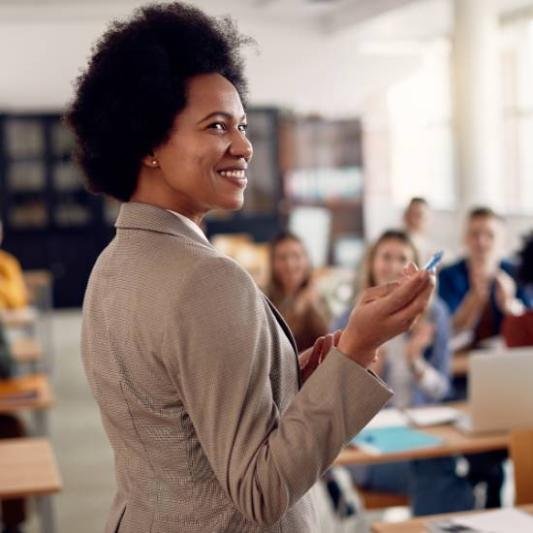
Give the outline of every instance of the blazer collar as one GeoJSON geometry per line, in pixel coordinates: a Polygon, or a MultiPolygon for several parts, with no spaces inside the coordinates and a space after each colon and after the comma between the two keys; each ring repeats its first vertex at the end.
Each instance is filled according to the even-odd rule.
{"type": "Polygon", "coordinates": [[[186,237],[202,245],[211,247],[211,244],[200,236],[191,228],[176,216],[165,209],[154,205],[131,202],[122,203],[115,225],[116,229],[135,229],[186,237]]]}

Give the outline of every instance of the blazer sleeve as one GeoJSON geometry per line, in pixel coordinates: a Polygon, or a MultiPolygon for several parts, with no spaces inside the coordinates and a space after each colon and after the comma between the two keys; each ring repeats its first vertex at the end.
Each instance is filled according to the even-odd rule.
{"type": "Polygon", "coordinates": [[[221,257],[205,259],[187,279],[174,313],[166,325],[165,361],[192,422],[201,445],[220,484],[243,515],[259,525],[273,525],[310,488],[336,457],[343,445],[366,425],[393,394],[383,382],[333,348],[324,363],[317,369],[300,390],[296,392],[287,408],[281,413],[274,401],[270,377],[271,351],[278,349],[274,340],[273,321],[250,276],[231,260],[221,257]]]}

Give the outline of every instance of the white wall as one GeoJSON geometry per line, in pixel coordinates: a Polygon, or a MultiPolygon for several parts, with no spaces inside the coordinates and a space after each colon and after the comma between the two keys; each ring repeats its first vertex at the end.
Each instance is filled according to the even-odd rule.
{"type": "MultiPolygon", "coordinates": [[[[357,30],[341,32],[333,35],[325,35],[309,22],[258,21],[256,17],[236,11],[234,15],[242,32],[256,39],[258,47],[247,50],[247,72],[250,82],[252,103],[278,105],[306,112],[342,115],[353,115],[359,113],[367,95],[401,76],[413,63],[412,58],[391,57],[357,54],[360,43],[357,30]]],[[[68,5],[27,9],[0,9],[0,109],[60,109],[70,100],[73,80],[85,64],[91,47],[111,19],[124,16],[131,12],[131,7],[118,4],[113,7],[102,5],[75,9],[68,5]]]]}

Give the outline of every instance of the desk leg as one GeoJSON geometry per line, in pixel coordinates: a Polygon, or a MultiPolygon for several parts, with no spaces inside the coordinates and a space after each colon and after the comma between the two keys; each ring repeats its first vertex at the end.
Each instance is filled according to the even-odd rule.
{"type": "Polygon", "coordinates": [[[38,496],[37,499],[37,505],[40,521],[40,533],[56,533],[56,524],[52,496],[38,496]]]}
{"type": "Polygon", "coordinates": [[[33,412],[35,434],[38,436],[49,436],[49,430],[48,409],[38,409],[33,412]]]}

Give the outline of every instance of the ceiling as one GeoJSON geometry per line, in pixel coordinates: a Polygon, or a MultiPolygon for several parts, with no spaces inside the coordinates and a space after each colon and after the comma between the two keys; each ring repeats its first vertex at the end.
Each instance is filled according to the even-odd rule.
{"type": "MultiPolygon", "coordinates": [[[[244,18],[271,24],[291,25],[295,27],[306,25],[326,33],[335,33],[356,27],[361,35],[374,40],[413,39],[444,35],[451,32],[453,0],[187,0],[213,14],[230,14],[237,19],[244,18]]],[[[126,14],[134,7],[146,4],[146,0],[0,0],[0,14],[2,20],[48,20],[54,17],[65,18],[86,18],[126,14]]],[[[519,15],[526,10],[533,14],[533,0],[480,0],[494,1],[502,17],[519,15]]]]}

